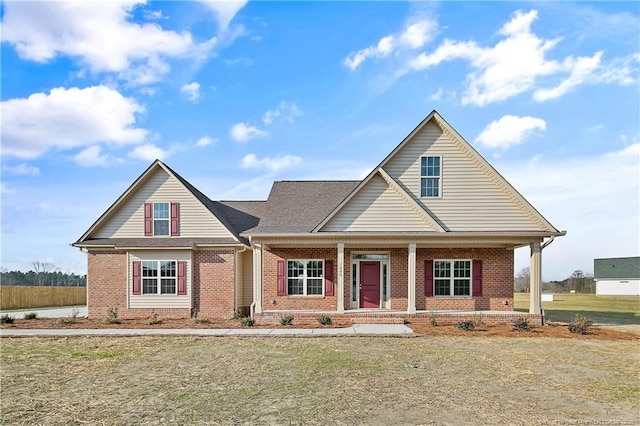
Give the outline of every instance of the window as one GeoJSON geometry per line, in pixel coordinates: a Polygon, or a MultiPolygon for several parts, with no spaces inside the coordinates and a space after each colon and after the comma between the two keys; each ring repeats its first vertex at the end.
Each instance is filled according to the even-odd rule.
{"type": "Polygon", "coordinates": [[[434,292],[435,296],[471,296],[471,261],[467,260],[456,260],[454,261],[434,261],[434,292]]]}
{"type": "Polygon", "coordinates": [[[142,261],[142,294],[176,294],[177,285],[176,274],[176,261],[142,261]]]}
{"type": "Polygon", "coordinates": [[[169,203],[153,203],[153,235],[162,236],[168,236],[170,231],[169,212],[169,203]]]}
{"type": "Polygon", "coordinates": [[[287,295],[323,295],[324,262],[321,260],[287,260],[287,295]]]}
{"type": "Polygon", "coordinates": [[[436,156],[425,156],[421,158],[421,197],[440,197],[441,189],[441,158],[436,156]]]}

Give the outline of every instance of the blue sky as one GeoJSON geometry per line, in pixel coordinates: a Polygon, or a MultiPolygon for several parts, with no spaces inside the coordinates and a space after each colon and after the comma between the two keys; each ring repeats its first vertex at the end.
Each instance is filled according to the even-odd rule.
{"type": "MultiPolygon", "coordinates": [[[[577,269],[592,273],[594,257],[639,256],[640,105],[640,8],[636,2],[247,2],[149,2],[125,0],[105,2],[2,2],[2,158],[1,162],[2,268],[28,270],[34,261],[51,262],[64,271],[86,273],[86,255],[69,246],[158,157],[213,199],[265,199],[274,179],[361,179],[391,151],[431,110],[436,109],[555,226],[569,232],[544,250],[543,279],[564,279],[577,269]]],[[[516,271],[529,265],[527,248],[516,250],[516,271]]]]}

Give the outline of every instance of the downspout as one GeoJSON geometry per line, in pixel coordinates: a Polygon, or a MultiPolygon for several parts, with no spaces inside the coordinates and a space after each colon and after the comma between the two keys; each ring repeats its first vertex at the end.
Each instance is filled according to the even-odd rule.
{"type": "MultiPolygon", "coordinates": [[[[243,253],[247,250],[247,246],[243,246],[242,250],[236,250],[235,253],[235,275],[234,280],[235,284],[234,293],[234,315],[236,311],[237,313],[238,307],[238,302],[237,298],[238,288],[238,279],[239,273],[238,268],[239,270],[238,264],[239,266],[238,259],[238,255],[243,253]]],[[[243,277],[244,279],[244,273],[243,275],[242,273],[243,277]]]]}
{"type": "MultiPolygon", "coordinates": [[[[540,246],[540,255],[542,255],[542,252],[544,248],[545,248],[553,242],[555,238],[555,235],[551,235],[549,240],[544,243],[540,246]]],[[[545,314],[544,309],[540,305],[541,321],[542,325],[545,325],[545,314]]],[[[561,231],[561,234],[558,236],[562,236],[566,235],[566,231],[561,231]]],[[[540,287],[542,284],[541,282],[540,287]]]]}
{"type": "MultiPolygon", "coordinates": [[[[252,272],[254,276],[252,278],[252,287],[253,289],[252,302],[250,306],[250,316],[253,320],[254,318],[256,301],[255,303],[255,281],[254,283],[255,276],[255,272],[254,270],[255,266],[253,263],[253,256],[252,258],[252,272]]],[[[253,237],[249,236],[249,243],[252,247],[252,238],[253,237]]]]}

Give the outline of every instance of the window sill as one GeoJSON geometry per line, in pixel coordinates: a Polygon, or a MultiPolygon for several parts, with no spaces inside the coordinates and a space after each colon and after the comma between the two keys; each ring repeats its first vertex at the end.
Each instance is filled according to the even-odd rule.
{"type": "Polygon", "coordinates": [[[474,299],[474,297],[472,296],[468,296],[464,295],[466,296],[433,296],[434,298],[439,299],[474,299]]]}
{"type": "Polygon", "coordinates": [[[326,297],[323,295],[287,295],[286,298],[289,299],[300,299],[304,298],[305,299],[323,299],[326,297]]]}

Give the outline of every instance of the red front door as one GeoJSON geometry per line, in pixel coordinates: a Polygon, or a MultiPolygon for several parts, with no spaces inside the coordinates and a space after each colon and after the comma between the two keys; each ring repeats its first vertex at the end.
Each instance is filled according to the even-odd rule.
{"type": "Polygon", "coordinates": [[[362,261],[360,264],[360,308],[380,308],[380,262],[374,261],[362,261]]]}

